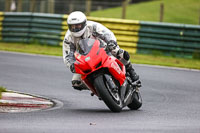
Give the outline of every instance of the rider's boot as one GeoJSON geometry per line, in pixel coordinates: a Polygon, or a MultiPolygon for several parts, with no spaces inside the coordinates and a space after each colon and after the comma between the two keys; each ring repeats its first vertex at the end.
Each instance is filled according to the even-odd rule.
{"type": "Polygon", "coordinates": [[[84,90],[88,90],[87,86],[85,84],[78,80],[73,80],[72,83],[72,87],[77,90],[81,91],[84,90]]]}
{"type": "Polygon", "coordinates": [[[141,85],[141,81],[139,79],[139,75],[137,75],[135,71],[130,62],[128,62],[130,63],[126,65],[126,70],[130,75],[131,80],[134,82],[136,82],[140,85],[141,85]]]}

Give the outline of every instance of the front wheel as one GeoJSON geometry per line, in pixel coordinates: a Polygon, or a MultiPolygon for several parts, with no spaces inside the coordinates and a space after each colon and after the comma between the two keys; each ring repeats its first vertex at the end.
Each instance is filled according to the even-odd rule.
{"type": "Polygon", "coordinates": [[[101,75],[97,77],[94,81],[94,85],[97,91],[97,92],[101,98],[111,111],[116,112],[120,112],[122,109],[122,102],[118,92],[116,92],[112,90],[109,87],[106,80],[103,75],[101,75]]]}
{"type": "Polygon", "coordinates": [[[139,91],[135,91],[134,93],[133,91],[132,100],[133,98],[132,102],[127,106],[132,110],[136,110],[139,109],[142,105],[142,98],[139,91]]]}

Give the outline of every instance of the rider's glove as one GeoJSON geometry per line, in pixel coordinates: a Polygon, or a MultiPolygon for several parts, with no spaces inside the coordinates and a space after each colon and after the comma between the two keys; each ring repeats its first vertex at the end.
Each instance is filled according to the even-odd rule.
{"type": "Polygon", "coordinates": [[[70,66],[70,69],[72,73],[75,73],[75,67],[73,62],[70,66]]]}
{"type": "Polygon", "coordinates": [[[110,51],[115,49],[117,47],[117,43],[114,41],[112,40],[108,42],[108,47],[110,51]]]}

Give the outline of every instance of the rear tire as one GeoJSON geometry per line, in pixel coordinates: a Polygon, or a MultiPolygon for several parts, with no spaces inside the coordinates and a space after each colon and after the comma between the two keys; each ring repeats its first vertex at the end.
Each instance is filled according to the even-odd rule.
{"type": "Polygon", "coordinates": [[[139,109],[142,105],[142,98],[140,94],[140,92],[135,91],[133,94],[132,98],[133,98],[132,102],[127,106],[132,110],[136,110],[139,109]]]}
{"type": "Polygon", "coordinates": [[[108,89],[109,89],[107,85],[106,86],[106,81],[103,76],[104,75],[101,75],[97,77],[94,81],[94,85],[97,91],[97,92],[101,98],[107,106],[112,112],[120,112],[122,109],[122,102],[120,97],[118,100],[113,97],[111,93],[108,89]]]}

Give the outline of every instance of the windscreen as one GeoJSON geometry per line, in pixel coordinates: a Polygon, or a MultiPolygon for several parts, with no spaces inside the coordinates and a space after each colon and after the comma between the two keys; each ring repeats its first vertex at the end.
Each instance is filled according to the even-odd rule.
{"type": "Polygon", "coordinates": [[[87,39],[83,39],[79,41],[79,45],[78,52],[83,55],[87,55],[90,51],[91,50],[93,45],[95,41],[95,39],[89,38],[85,38],[87,39]]]}

